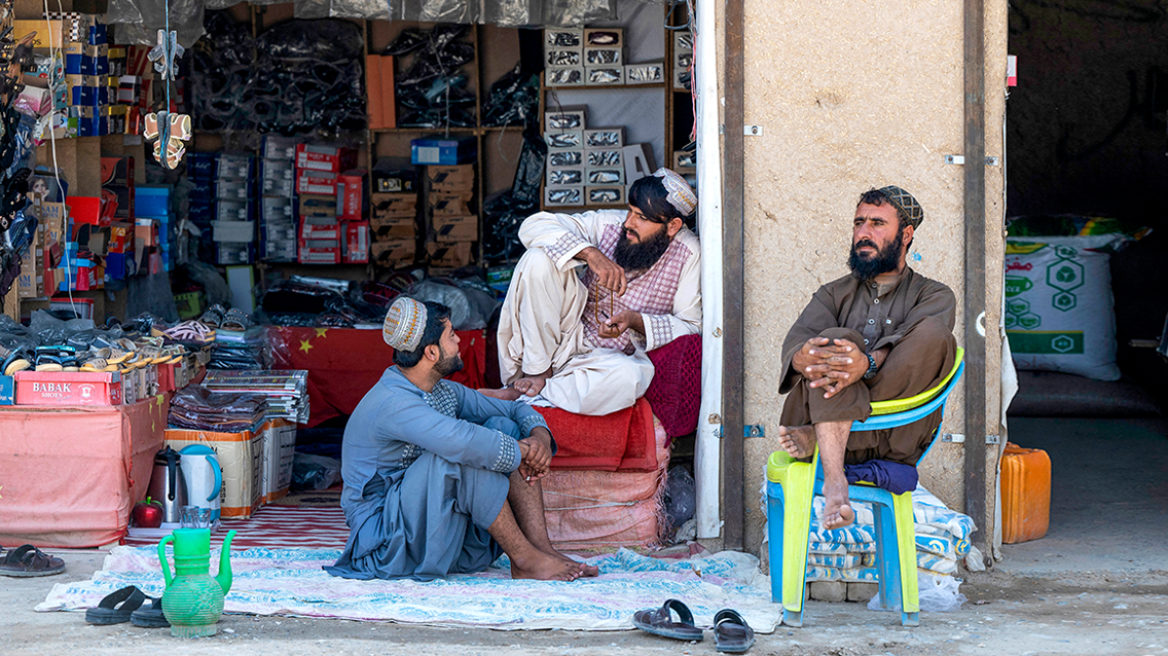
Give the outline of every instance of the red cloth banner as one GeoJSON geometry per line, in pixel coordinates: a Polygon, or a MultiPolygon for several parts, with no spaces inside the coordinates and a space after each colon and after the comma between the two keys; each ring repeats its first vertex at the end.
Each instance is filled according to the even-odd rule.
{"type": "MultiPolygon", "coordinates": [[[[393,349],[386,344],[380,330],[332,328],[273,327],[268,330],[274,360],[273,369],[307,370],[311,415],[307,426],[312,427],[338,416],[351,414],[364,396],[377,382],[388,367],[392,366],[393,349]]],[[[464,369],[448,378],[474,389],[485,387],[486,341],[482,330],[456,331],[460,339],[459,350],[464,363],[464,369]]]]}

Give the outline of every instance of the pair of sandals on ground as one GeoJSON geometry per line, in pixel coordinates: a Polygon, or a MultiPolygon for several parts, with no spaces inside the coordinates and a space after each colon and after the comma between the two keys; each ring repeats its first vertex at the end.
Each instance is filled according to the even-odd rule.
{"type": "MultiPolygon", "coordinates": [[[[704,637],[704,631],[695,625],[693,614],[684,603],[676,599],[669,599],[658,609],[649,609],[638,611],[634,614],[633,622],[636,627],[651,634],[678,640],[701,642],[704,637]]],[[[738,653],[747,651],[753,644],[755,639],[754,632],[743,617],[736,611],[726,608],[715,613],[713,631],[717,652],[738,653]]]]}
{"type": "Polygon", "coordinates": [[[120,589],[104,597],[97,607],[86,610],[86,622],[95,625],[114,625],[129,621],[135,626],[146,628],[165,628],[170,626],[163,612],[161,598],[150,597],[134,585],[120,589]]]}

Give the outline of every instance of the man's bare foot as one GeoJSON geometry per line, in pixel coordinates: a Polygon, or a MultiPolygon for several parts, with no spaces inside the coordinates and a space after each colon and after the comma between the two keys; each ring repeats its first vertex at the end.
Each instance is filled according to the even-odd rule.
{"type": "Polygon", "coordinates": [[[583,575],[583,566],[579,563],[554,556],[533,548],[529,557],[521,564],[512,557],[511,574],[513,579],[554,580],[573,581],[583,575]]]}
{"type": "Polygon", "coordinates": [[[515,380],[512,387],[520,393],[533,397],[539,394],[545,386],[547,376],[528,376],[515,380]]]}
{"type": "Polygon", "coordinates": [[[480,394],[488,397],[508,401],[513,401],[518,399],[522,395],[519,391],[511,386],[499,389],[482,388],[477,390],[480,394]]]}
{"type": "Polygon", "coordinates": [[[597,566],[591,565],[577,561],[550,546],[549,542],[549,546],[542,550],[548,554],[559,559],[582,567],[582,576],[587,577],[595,577],[599,575],[599,570],[597,566]]]}
{"type": "Polygon", "coordinates": [[[799,459],[808,458],[813,455],[816,443],[815,431],[813,426],[792,427],[779,426],[779,445],[793,457],[799,459]]]}
{"type": "Polygon", "coordinates": [[[835,477],[829,480],[825,479],[823,490],[825,501],[824,513],[821,519],[822,527],[826,530],[842,528],[851,524],[855,518],[855,514],[848,501],[848,487],[846,479],[840,476],[837,481],[835,477]]]}

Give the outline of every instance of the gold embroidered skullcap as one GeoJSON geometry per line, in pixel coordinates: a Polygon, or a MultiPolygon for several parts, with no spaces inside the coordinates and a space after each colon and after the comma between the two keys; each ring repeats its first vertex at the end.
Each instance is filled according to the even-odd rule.
{"type": "Polygon", "coordinates": [[[417,348],[425,328],[427,319],[427,311],[424,304],[413,299],[402,296],[395,300],[388,311],[383,326],[383,337],[386,343],[396,350],[407,352],[412,352],[417,348]]]}
{"type": "Polygon", "coordinates": [[[917,229],[924,218],[923,208],[915,198],[907,191],[897,186],[889,185],[877,190],[885,195],[896,209],[902,220],[917,229]]]}
{"type": "Polygon", "coordinates": [[[671,170],[663,167],[652,173],[654,177],[660,178],[668,194],[666,199],[684,216],[688,216],[695,211],[698,199],[694,191],[682,176],[671,170]]]}

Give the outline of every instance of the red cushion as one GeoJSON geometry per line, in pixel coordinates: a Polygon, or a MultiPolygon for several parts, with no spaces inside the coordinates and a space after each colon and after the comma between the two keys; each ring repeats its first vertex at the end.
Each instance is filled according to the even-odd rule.
{"type": "Polygon", "coordinates": [[[701,390],[701,360],[702,354],[701,335],[694,334],[680,337],[661,347],[647,353],[655,367],[655,374],[644,398],[648,400],[654,414],[661,423],[669,437],[674,438],[689,434],[696,430],[700,410],[701,390]]]}
{"type": "Polygon", "coordinates": [[[657,467],[656,449],[652,410],[643,397],[632,407],[602,416],[579,415],[556,408],[535,408],[543,415],[557,443],[558,451],[552,462],[552,469],[561,470],[638,471],[655,471],[657,467]]]}

